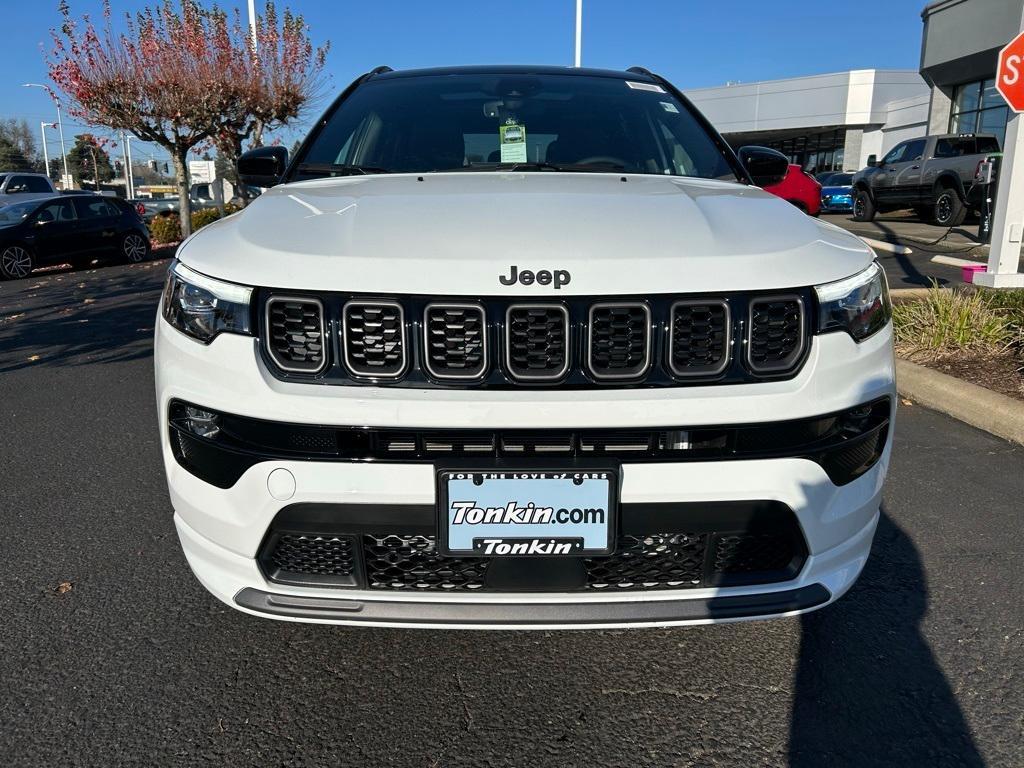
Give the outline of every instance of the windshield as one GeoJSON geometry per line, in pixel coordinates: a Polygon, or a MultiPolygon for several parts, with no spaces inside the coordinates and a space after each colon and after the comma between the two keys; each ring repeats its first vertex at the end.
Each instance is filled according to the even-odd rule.
{"type": "Polygon", "coordinates": [[[381,173],[419,173],[461,170],[499,170],[514,166],[523,170],[556,170],[639,173],[738,180],[729,161],[687,107],[659,85],[600,76],[565,75],[465,74],[381,78],[358,87],[330,116],[299,161],[294,177],[300,179],[338,172],[381,173]]]}
{"type": "Polygon", "coordinates": [[[16,225],[20,223],[36,209],[40,204],[38,200],[33,200],[9,205],[0,208],[0,227],[7,227],[16,225]]]}
{"type": "Polygon", "coordinates": [[[852,174],[833,174],[822,183],[828,186],[850,186],[852,183],[852,174]]]}

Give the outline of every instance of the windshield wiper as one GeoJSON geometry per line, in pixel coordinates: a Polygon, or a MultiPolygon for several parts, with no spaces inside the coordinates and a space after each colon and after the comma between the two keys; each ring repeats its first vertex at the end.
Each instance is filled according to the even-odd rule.
{"type": "Polygon", "coordinates": [[[384,173],[391,173],[388,169],[370,166],[342,164],[320,163],[303,163],[298,166],[297,173],[345,176],[352,175],[366,175],[384,173]]]}

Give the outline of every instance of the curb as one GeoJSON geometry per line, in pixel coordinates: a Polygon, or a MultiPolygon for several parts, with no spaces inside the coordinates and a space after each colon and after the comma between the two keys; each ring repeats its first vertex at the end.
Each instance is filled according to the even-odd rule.
{"type": "Polygon", "coordinates": [[[920,404],[949,415],[959,420],[1009,441],[1024,445],[1024,402],[1015,399],[900,358],[896,358],[897,388],[900,394],[920,404]]]}

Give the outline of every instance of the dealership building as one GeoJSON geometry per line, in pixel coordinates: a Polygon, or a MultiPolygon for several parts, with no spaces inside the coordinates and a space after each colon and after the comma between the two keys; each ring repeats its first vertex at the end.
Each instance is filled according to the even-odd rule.
{"type": "Polygon", "coordinates": [[[881,156],[902,140],[932,133],[961,132],[994,133],[1003,144],[1009,108],[994,87],[998,51],[1016,35],[1024,8],[1024,0],[937,0],[922,9],[923,31],[919,70],[868,69],[689,90],[685,93],[734,147],[753,143],[778,149],[809,171],[856,170],[865,167],[869,155],[881,156]]]}

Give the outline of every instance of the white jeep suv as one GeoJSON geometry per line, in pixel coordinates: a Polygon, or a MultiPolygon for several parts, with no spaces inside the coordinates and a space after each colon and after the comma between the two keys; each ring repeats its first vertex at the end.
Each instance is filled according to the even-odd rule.
{"type": "Polygon", "coordinates": [[[884,276],[864,242],[757,188],[784,175],[787,159],[759,147],[733,151],[676,88],[650,72],[502,66],[409,71],[373,70],[340,94],[291,160],[280,146],[253,150],[238,161],[244,182],[271,188],[242,212],[210,225],[182,244],[169,271],[156,329],[156,383],[164,460],[179,538],[197,579],[220,600],[247,613],[280,619],[379,626],[549,628],[693,624],[794,614],[825,606],[849,589],[868,558],[891,448],[895,390],[890,306],[884,276]]]}

